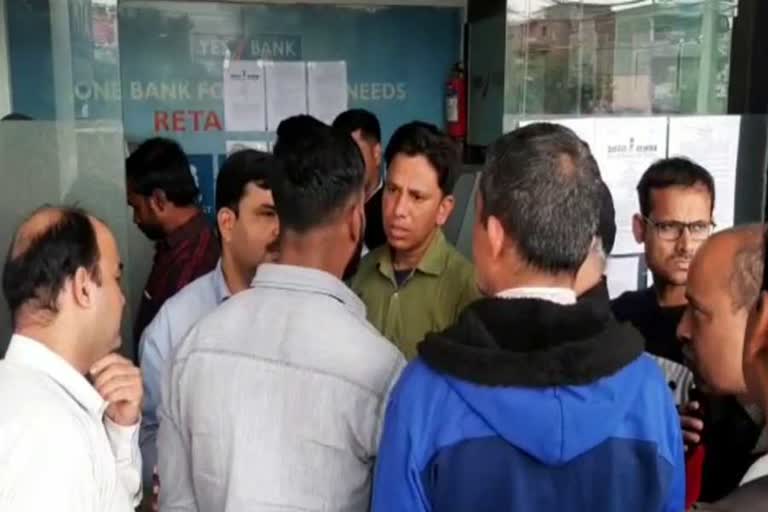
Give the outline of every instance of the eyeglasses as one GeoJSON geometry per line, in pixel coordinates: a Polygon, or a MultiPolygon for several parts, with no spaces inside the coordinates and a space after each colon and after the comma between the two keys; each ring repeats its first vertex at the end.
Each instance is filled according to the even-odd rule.
{"type": "Polygon", "coordinates": [[[704,240],[710,236],[715,226],[715,222],[701,221],[687,223],[676,221],[656,221],[647,217],[644,217],[645,222],[652,226],[662,240],[671,241],[676,241],[683,235],[683,231],[687,229],[691,239],[698,241],[704,240]]]}

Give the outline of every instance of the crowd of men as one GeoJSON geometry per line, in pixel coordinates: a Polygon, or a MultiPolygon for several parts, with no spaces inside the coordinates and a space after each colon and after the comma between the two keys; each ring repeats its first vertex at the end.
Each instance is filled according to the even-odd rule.
{"type": "Polygon", "coordinates": [[[491,145],[476,188],[471,264],[446,238],[442,229],[454,209],[453,189],[462,168],[456,144],[436,126],[417,121],[399,127],[383,150],[379,122],[372,113],[353,109],[328,126],[306,115],[287,119],[279,127],[272,155],[248,149],[231,154],[217,174],[214,227],[197,206],[199,193],[182,147],[166,139],[147,140],[126,161],[127,198],[137,226],[157,245],[154,262],[135,323],[136,362],[118,355],[124,299],[120,283],[123,261],[107,224],[78,208],[45,206],[31,213],[15,232],[3,269],[2,288],[12,314],[14,334],[0,369],[0,511],[129,511],[141,505],[160,511],[624,511],[653,512],[762,510],[768,503],[768,439],[764,434],[768,397],[768,288],[765,228],[758,224],[714,232],[715,186],[710,173],[689,159],[675,157],[652,164],[637,186],[639,211],[631,221],[655,284],[610,300],[605,274],[617,231],[613,201],[589,147],[566,127],[539,122],[506,134],[491,145]]]}

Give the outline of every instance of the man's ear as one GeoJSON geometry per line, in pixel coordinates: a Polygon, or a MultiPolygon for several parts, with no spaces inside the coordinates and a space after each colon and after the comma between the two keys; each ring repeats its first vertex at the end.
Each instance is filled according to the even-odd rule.
{"type": "Polygon", "coordinates": [[[234,211],[227,207],[222,207],[217,214],[217,224],[220,235],[223,242],[229,242],[232,237],[232,231],[237,218],[237,216],[234,211]]]}
{"type": "Polygon", "coordinates": [[[169,202],[165,193],[165,192],[159,189],[155,189],[149,197],[148,200],[149,206],[155,215],[157,215],[163,212],[167,209],[169,202]]]}
{"type": "Polygon", "coordinates": [[[93,303],[93,288],[94,284],[90,274],[84,267],[79,267],[70,281],[71,293],[74,302],[80,307],[84,309],[90,308],[93,303]]]}
{"type": "Polygon", "coordinates": [[[490,215],[486,220],[486,227],[492,255],[495,260],[501,258],[503,252],[506,244],[506,235],[502,223],[497,217],[490,215]]]}
{"type": "Polygon", "coordinates": [[[745,348],[749,353],[749,360],[759,360],[768,363],[768,292],[761,290],[754,312],[753,327],[750,339],[745,341],[745,348]]]}
{"type": "Polygon", "coordinates": [[[380,170],[382,159],[383,152],[382,150],[382,146],[380,142],[379,142],[374,145],[373,152],[374,160],[376,167],[380,170]]]}
{"type": "Polygon", "coordinates": [[[447,221],[454,209],[455,205],[455,199],[453,195],[446,195],[441,201],[438,210],[438,214],[436,220],[437,226],[442,227],[447,221]]]}
{"type": "Polygon", "coordinates": [[[645,220],[641,214],[636,214],[633,216],[632,223],[633,234],[637,243],[640,244],[644,243],[647,225],[645,220]]]}
{"type": "Polygon", "coordinates": [[[349,236],[356,246],[360,241],[364,235],[365,225],[366,220],[365,217],[364,203],[360,201],[357,201],[350,206],[347,215],[347,224],[349,236]]]}

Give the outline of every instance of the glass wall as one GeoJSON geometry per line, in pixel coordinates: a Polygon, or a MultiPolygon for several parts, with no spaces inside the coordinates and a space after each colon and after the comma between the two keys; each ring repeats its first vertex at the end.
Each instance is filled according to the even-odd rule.
{"type": "Polygon", "coordinates": [[[509,0],[507,11],[506,51],[505,114],[515,118],[545,114],[562,115],[646,114],[721,114],[726,112],[731,38],[737,0],[509,0]]]}
{"type": "MultiPolygon", "coordinates": [[[[124,172],[125,147],[120,102],[89,102],[89,94],[112,94],[100,85],[97,92],[93,84],[117,83],[119,95],[120,72],[117,43],[117,0],[33,0],[22,2],[6,0],[0,22],[0,38],[6,45],[0,45],[0,69],[6,69],[9,76],[5,102],[0,101],[0,118],[12,111],[33,118],[28,121],[0,121],[0,150],[2,170],[0,174],[0,250],[5,251],[17,223],[32,210],[43,204],[78,204],[107,222],[116,236],[126,268],[124,287],[128,301],[124,316],[123,340],[129,340],[129,329],[151,260],[151,248],[131,222],[125,197],[124,172]]],[[[0,307],[0,357],[5,351],[11,328],[7,306],[0,307]]]]}

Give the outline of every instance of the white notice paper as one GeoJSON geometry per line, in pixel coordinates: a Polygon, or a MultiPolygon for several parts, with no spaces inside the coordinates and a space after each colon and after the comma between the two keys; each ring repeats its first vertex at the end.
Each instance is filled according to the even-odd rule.
{"type": "Polygon", "coordinates": [[[267,120],[268,131],[276,131],[280,122],[287,118],[297,115],[307,113],[307,97],[306,66],[304,62],[265,62],[266,76],[267,120]]]}
{"type": "Polygon", "coordinates": [[[264,67],[261,61],[233,61],[223,72],[223,94],[225,114],[225,127],[227,131],[265,131],[266,120],[265,105],[264,67]]]}
{"type": "Polygon", "coordinates": [[[617,235],[613,254],[629,254],[641,252],[642,248],[635,242],[632,230],[632,216],[639,211],[636,188],[643,174],[652,163],[667,156],[667,117],[626,118],[595,118],[595,143],[591,148],[599,166],[603,179],[611,191],[616,211],[617,235]]]}
{"type": "Polygon", "coordinates": [[[671,117],[669,128],[669,156],[684,156],[693,160],[705,168],[712,174],[715,181],[716,200],[714,214],[718,230],[732,226],[734,221],[736,173],[740,132],[740,116],[695,116],[693,117],[671,117]]]}
{"type": "Polygon", "coordinates": [[[246,149],[252,149],[264,152],[266,152],[269,150],[267,141],[250,141],[234,140],[226,141],[226,151],[227,157],[233,153],[246,149]]]}
{"type": "Polygon", "coordinates": [[[308,102],[309,114],[327,124],[332,124],[333,120],[341,113],[347,110],[348,100],[347,71],[346,62],[342,61],[333,62],[307,62],[308,102]]]}
{"type": "Polygon", "coordinates": [[[620,258],[610,257],[608,261],[607,272],[607,281],[609,293],[612,300],[627,291],[634,291],[638,289],[639,273],[639,256],[630,256],[620,258]]]}

